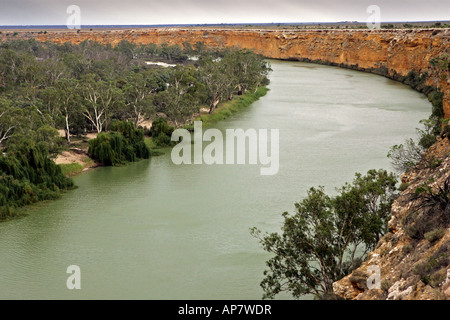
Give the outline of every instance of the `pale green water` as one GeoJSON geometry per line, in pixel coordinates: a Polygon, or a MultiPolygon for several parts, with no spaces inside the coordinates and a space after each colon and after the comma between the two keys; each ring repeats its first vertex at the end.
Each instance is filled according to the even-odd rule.
{"type": "Polygon", "coordinates": [[[302,63],[272,61],[270,92],[248,109],[217,125],[222,130],[229,128],[280,129],[280,169],[276,176],[260,176],[258,165],[189,165],[177,166],[171,163],[170,153],[121,168],[99,168],[76,177],[75,181],[79,188],[64,195],[62,199],[45,205],[24,218],[0,224],[0,299],[7,299],[215,299],[259,299],[263,295],[259,286],[268,256],[248,231],[254,226],[267,231],[278,231],[282,223],[281,212],[292,211],[294,202],[300,200],[311,186],[323,185],[330,191],[353,178],[354,172],[365,172],[372,168],[391,168],[386,155],[390,146],[403,142],[405,138],[413,136],[419,120],[428,117],[432,108],[425,98],[407,87],[379,76],[336,68],[302,63]],[[81,267],[81,290],[68,290],[66,286],[66,268],[73,264],[81,267]]]}

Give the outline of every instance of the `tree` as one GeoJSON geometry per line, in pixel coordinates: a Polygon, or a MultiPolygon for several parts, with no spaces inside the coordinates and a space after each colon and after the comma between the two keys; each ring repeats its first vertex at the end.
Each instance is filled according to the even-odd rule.
{"type": "Polygon", "coordinates": [[[81,88],[81,94],[84,100],[84,109],[83,114],[92,125],[98,133],[102,132],[105,125],[105,130],[107,131],[108,114],[111,112],[114,106],[121,103],[123,98],[122,91],[116,87],[114,82],[110,81],[102,81],[95,77],[95,75],[90,74],[84,78],[81,88]]]}
{"type": "Polygon", "coordinates": [[[41,95],[44,105],[49,113],[55,117],[56,113],[63,119],[65,135],[68,145],[72,141],[70,140],[71,132],[72,118],[76,118],[77,114],[81,114],[81,98],[78,93],[79,81],[72,79],[63,79],[55,83],[54,87],[47,87],[42,91],[41,95]]]}
{"type": "Polygon", "coordinates": [[[256,91],[258,87],[267,81],[267,75],[271,70],[269,65],[262,56],[256,54],[249,50],[239,50],[235,49],[227,53],[224,58],[224,63],[228,66],[227,68],[236,80],[237,90],[239,96],[249,90],[256,91]]]}
{"type": "Polygon", "coordinates": [[[1,99],[0,97],[0,146],[1,148],[3,142],[10,138],[13,133],[16,126],[16,124],[14,120],[14,114],[13,116],[14,111],[12,107],[10,105],[10,101],[2,97],[1,99]]]}
{"type": "Polygon", "coordinates": [[[212,114],[220,101],[229,97],[235,86],[234,84],[236,80],[227,67],[227,64],[220,59],[214,59],[210,56],[200,60],[200,64],[199,68],[202,81],[205,83],[207,92],[207,102],[210,108],[209,113],[212,114]]]}
{"type": "Polygon", "coordinates": [[[169,87],[164,91],[160,92],[156,99],[155,103],[162,112],[166,113],[170,120],[174,121],[176,125],[199,110],[201,102],[205,99],[205,95],[206,89],[204,84],[199,81],[200,76],[199,73],[194,67],[190,66],[188,67],[175,67],[170,74],[169,79],[169,87]]]}
{"type": "Polygon", "coordinates": [[[264,272],[265,277],[261,283],[264,293],[264,298],[274,298],[278,293],[285,291],[290,292],[296,299],[306,294],[313,294],[316,298],[323,299],[333,295],[333,283],[346,275],[357,266],[369,251],[373,249],[381,235],[385,232],[390,211],[390,207],[396,196],[395,188],[396,180],[394,175],[382,170],[371,170],[364,176],[357,174],[352,184],[346,184],[339,190],[339,194],[335,197],[331,197],[325,194],[323,187],[311,188],[307,193],[307,197],[300,202],[295,204],[296,211],[292,216],[288,212],[283,213],[284,221],[281,234],[276,233],[264,234],[256,228],[251,229],[252,235],[256,237],[266,251],[275,255],[266,262],[269,269],[264,272]]]}
{"type": "Polygon", "coordinates": [[[122,88],[125,98],[125,104],[127,108],[126,118],[132,119],[136,127],[146,118],[147,118],[154,112],[153,103],[153,96],[158,92],[164,90],[165,85],[155,71],[151,70],[147,70],[140,73],[131,72],[127,78],[126,82],[122,88]]]}

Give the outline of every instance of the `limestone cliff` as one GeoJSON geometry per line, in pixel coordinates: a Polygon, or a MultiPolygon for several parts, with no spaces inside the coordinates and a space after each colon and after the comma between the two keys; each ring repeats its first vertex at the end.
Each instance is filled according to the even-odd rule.
{"type": "Polygon", "coordinates": [[[402,176],[402,180],[407,187],[393,204],[391,212],[392,217],[389,223],[390,232],[379,241],[375,250],[369,254],[368,258],[360,267],[344,278],[334,283],[333,288],[336,294],[346,299],[356,299],[421,300],[450,299],[450,206],[448,202],[450,197],[450,186],[445,187],[445,182],[450,183],[450,142],[448,138],[438,140],[427,152],[428,161],[423,161],[417,165],[415,169],[402,176]],[[416,196],[417,192],[424,184],[431,186],[434,194],[439,194],[443,203],[447,202],[446,208],[428,207],[428,201],[425,197],[416,196]],[[375,283],[367,280],[373,276],[373,266],[379,268],[379,288],[373,287],[375,283]],[[428,215],[424,215],[424,210],[430,210],[428,215]],[[439,193],[439,187],[444,191],[439,193]]]}
{"type": "MultiPolygon", "coordinates": [[[[105,29],[87,30],[49,30],[44,33],[32,32],[28,30],[18,32],[17,38],[35,38],[40,41],[52,41],[58,43],[68,42],[77,43],[87,39],[105,43],[115,44],[124,39],[136,43],[177,44],[181,45],[186,41],[191,43],[202,42],[209,46],[230,47],[235,46],[251,49],[269,58],[311,61],[330,64],[378,73],[393,78],[405,75],[411,70],[421,73],[426,71],[431,74],[429,63],[430,59],[446,53],[450,55],[450,29],[380,30],[322,30],[294,31],[278,30],[274,31],[266,30],[250,30],[162,28],[158,29],[110,30],[105,29]]],[[[439,85],[444,93],[444,100],[443,104],[446,117],[450,119],[450,79],[443,81],[429,77],[427,85],[439,85]]],[[[4,31],[2,37],[7,38],[4,31]]]]}

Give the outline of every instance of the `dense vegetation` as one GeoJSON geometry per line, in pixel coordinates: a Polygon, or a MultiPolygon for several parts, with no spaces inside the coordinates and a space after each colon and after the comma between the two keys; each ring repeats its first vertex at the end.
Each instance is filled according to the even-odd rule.
{"type": "Polygon", "coordinates": [[[15,208],[34,203],[40,201],[54,199],[59,197],[61,191],[69,189],[73,187],[73,182],[62,173],[61,168],[56,165],[48,156],[47,150],[41,146],[24,145],[5,155],[0,155],[0,220],[6,219],[15,215],[15,208]]]}
{"type": "Polygon", "coordinates": [[[111,126],[111,132],[102,132],[96,138],[89,141],[89,148],[88,152],[90,157],[105,165],[115,165],[113,166],[124,164],[127,162],[133,162],[139,159],[148,159],[150,156],[150,151],[144,140],[144,129],[136,129],[134,124],[132,122],[116,121],[111,126]]]}
{"type": "Polygon", "coordinates": [[[12,136],[31,129],[36,130],[44,125],[54,128],[64,129],[68,143],[71,136],[91,132],[109,131],[109,122],[114,119],[133,122],[137,127],[146,119],[162,113],[177,126],[182,125],[205,105],[213,113],[219,102],[228,100],[245,92],[256,91],[258,87],[267,84],[267,75],[270,69],[266,61],[260,56],[246,50],[231,49],[215,50],[208,49],[200,42],[193,47],[188,43],[182,48],[177,45],[137,45],[123,40],[115,47],[85,40],[78,45],[68,44],[38,43],[33,40],[18,40],[0,43],[0,144],[6,149],[12,142],[12,136]],[[156,59],[179,63],[175,68],[163,68],[146,65],[145,61],[156,59]],[[191,62],[187,57],[196,57],[191,62]]]}
{"type": "Polygon", "coordinates": [[[170,135],[175,127],[189,124],[202,107],[206,107],[212,115],[220,103],[245,94],[257,92],[258,88],[268,83],[267,75],[271,68],[262,57],[247,50],[231,49],[216,50],[206,48],[202,43],[178,45],[140,45],[121,40],[115,47],[87,40],[77,45],[67,43],[59,44],[18,39],[0,42],[0,176],[3,182],[0,189],[0,219],[13,214],[12,208],[42,200],[56,198],[61,191],[73,187],[72,181],[66,178],[59,167],[51,160],[70,145],[74,136],[81,136],[92,132],[99,135],[89,142],[89,156],[106,165],[117,165],[150,157],[150,151],[144,140],[145,133],[151,136],[153,144],[159,146],[170,145],[170,135]],[[154,60],[173,63],[175,67],[165,68],[145,63],[154,60]],[[145,131],[141,126],[144,120],[156,119],[154,129],[145,131]],[[65,137],[61,137],[58,130],[65,132],[65,137]]]}

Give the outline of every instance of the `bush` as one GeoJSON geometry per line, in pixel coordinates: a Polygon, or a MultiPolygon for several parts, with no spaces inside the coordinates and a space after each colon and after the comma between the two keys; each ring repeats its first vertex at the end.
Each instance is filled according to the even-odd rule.
{"type": "Polygon", "coordinates": [[[433,243],[441,239],[445,234],[445,229],[438,229],[431,231],[424,234],[425,239],[426,239],[431,243],[433,243]]]}
{"type": "Polygon", "coordinates": [[[448,242],[442,245],[433,255],[424,261],[416,263],[413,267],[413,272],[419,276],[422,282],[431,286],[434,287],[438,286],[445,279],[442,275],[450,263],[448,253],[450,249],[448,242]]]}
{"type": "Polygon", "coordinates": [[[408,183],[401,183],[399,187],[399,191],[402,191],[400,192],[404,191],[408,188],[410,184],[408,183]]]}
{"type": "Polygon", "coordinates": [[[163,147],[172,145],[173,143],[171,140],[171,136],[174,130],[174,127],[168,125],[167,121],[165,118],[159,117],[152,123],[152,126],[149,132],[150,136],[151,136],[154,143],[159,147],[163,147]]]}
{"type": "Polygon", "coordinates": [[[94,159],[108,166],[115,166],[124,164],[127,162],[133,162],[139,159],[146,159],[150,157],[150,151],[144,141],[144,131],[141,129],[136,129],[133,123],[122,121],[116,121],[111,124],[111,128],[116,131],[105,133],[104,131],[98,135],[97,138],[89,141],[89,147],[88,154],[94,159]]]}
{"type": "MultiPolygon", "coordinates": [[[[450,177],[448,177],[442,186],[432,189],[429,185],[425,184],[417,188],[413,194],[411,194],[411,200],[417,203],[409,215],[406,216],[403,220],[404,227],[408,236],[414,239],[419,240],[423,239],[428,232],[443,228],[447,228],[450,222],[450,177]]],[[[432,238],[440,234],[438,233],[434,235],[430,234],[428,236],[432,238]]]]}
{"type": "Polygon", "coordinates": [[[387,156],[390,159],[394,169],[400,172],[406,172],[411,170],[422,158],[423,148],[419,145],[412,139],[408,139],[405,144],[395,145],[392,147],[387,156]]]}
{"type": "Polygon", "coordinates": [[[14,215],[14,208],[20,207],[44,200],[51,200],[59,197],[62,190],[66,190],[74,187],[73,181],[65,176],[62,172],[60,167],[55,164],[49,157],[47,151],[38,147],[30,147],[22,146],[17,148],[17,152],[10,152],[6,155],[0,155],[0,219],[5,219],[14,215]]]}

